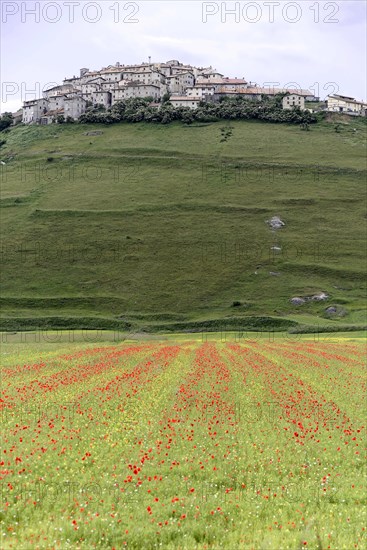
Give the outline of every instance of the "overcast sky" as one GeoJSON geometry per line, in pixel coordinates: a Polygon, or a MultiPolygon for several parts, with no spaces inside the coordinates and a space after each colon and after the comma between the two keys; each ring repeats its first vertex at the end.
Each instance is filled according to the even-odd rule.
{"type": "Polygon", "coordinates": [[[173,59],[199,66],[212,66],[227,77],[243,77],[260,85],[286,86],[310,89],[323,100],[330,93],[339,93],[366,100],[366,16],[367,4],[365,0],[319,1],[282,1],[208,2],[179,0],[123,2],[112,0],[94,2],[85,0],[27,1],[1,1],[1,111],[16,111],[24,101],[40,97],[43,89],[79,73],[80,68],[98,69],[118,61],[122,64],[148,62],[149,55],[155,62],[173,59]]]}

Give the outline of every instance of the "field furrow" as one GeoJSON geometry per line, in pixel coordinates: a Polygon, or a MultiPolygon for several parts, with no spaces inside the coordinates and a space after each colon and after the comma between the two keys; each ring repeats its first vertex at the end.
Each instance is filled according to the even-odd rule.
{"type": "Polygon", "coordinates": [[[3,376],[2,400],[4,433],[1,460],[2,499],[1,528],[3,549],[75,549],[165,548],[202,549],[312,548],[316,550],[366,548],[365,412],[366,384],[362,342],[316,344],[305,339],[297,342],[224,342],[181,339],[98,347],[70,345],[70,350],[51,355],[46,349],[36,354],[31,346],[28,361],[7,355],[3,376]]]}

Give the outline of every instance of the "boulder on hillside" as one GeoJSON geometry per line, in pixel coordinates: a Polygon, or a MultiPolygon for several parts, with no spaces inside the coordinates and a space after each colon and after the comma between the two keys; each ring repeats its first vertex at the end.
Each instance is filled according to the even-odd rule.
{"type": "Polygon", "coordinates": [[[294,297],[289,301],[293,304],[291,305],[303,305],[305,303],[305,299],[304,299],[300,297],[294,297]]]}
{"type": "Polygon", "coordinates": [[[270,220],[266,220],[266,222],[270,227],[273,231],[274,230],[280,229],[285,226],[285,224],[281,219],[279,216],[273,216],[270,220]]]}
{"type": "Polygon", "coordinates": [[[347,310],[341,307],[335,306],[331,306],[325,309],[325,314],[328,316],[336,316],[343,317],[347,315],[347,310]]]}
{"type": "Polygon", "coordinates": [[[329,296],[325,293],[323,292],[319,292],[321,293],[312,296],[312,300],[317,301],[323,301],[327,300],[329,296]]]}

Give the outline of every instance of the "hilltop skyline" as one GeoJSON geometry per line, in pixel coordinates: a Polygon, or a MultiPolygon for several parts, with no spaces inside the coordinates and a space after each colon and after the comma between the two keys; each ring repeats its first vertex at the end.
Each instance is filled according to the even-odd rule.
{"type": "Polygon", "coordinates": [[[177,59],[185,63],[204,67],[211,66],[228,77],[244,78],[261,86],[287,87],[309,89],[322,99],[331,93],[339,93],[366,100],[366,78],[364,68],[366,64],[365,8],[363,2],[321,2],[317,11],[314,2],[258,2],[256,9],[253,2],[226,3],[227,13],[219,2],[102,2],[52,2],[46,13],[35,7],[37,2],[22,2],[2,2],[2,86],[1,111],[14,111],[22,106],[23,101],[39,97],[39,91],[79,73],[80,67],[88,67],[93,70],[119,62],[125,64],[162,61],[177,59]],[[26,47],[19,47],[20,40],[26,47]]]}

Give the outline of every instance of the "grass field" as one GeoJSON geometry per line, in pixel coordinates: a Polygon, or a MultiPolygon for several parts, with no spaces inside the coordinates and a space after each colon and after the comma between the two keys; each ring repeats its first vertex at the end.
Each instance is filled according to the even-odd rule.
{"type": "Polygon", "coordinates": [[[110,332],[93,341],[93,333],[52,333],[37,339],[31,335],[2,335],[2,417],[5,434],[1,463],[2,477],[1,549],[125,548],[218,549],[362,549],[366,547],[365,411],[366,403],[365,340],[363,334],[350,336],[300,335],[261,333],[257,337],[238,333],[166,336],[163,340],[152,336],[118,343],[110,332]]]}
{"type": "Polygon", "coordinates": [[[0,227],[2,238],[1,271],[1,328],[8,331],[29,328],[130,328],[135,331],[177,330],[211,327],[257,328],[259,323],[281,329],[323,326],[346,330],[366,326],[364,233],[366,220],[366,121],[345,116],[339,133],[335,132],[335,121],[321,122],[304,133],[296,126],[237,121],[191,125],[120,124],[113,126],[53,125],[49,127],[18,127],[3,135],[7,141],[0,154],[1,164],[0,227]],[[309,302],[298,308],[289,304],[292,296],[307,296],[323,291],[329,295],[328,302],[309,302]],[[287,223],[283,229],[272,232],[265,222],[276,214],[287,223]],[[229,125],[233,128],[232,137],[222,143],[221,127],[229,125]],[[333,305],[342,313],[327,319],[325,307],[333,305]],[[102,136],[84,135],[92,130],[102,130],[102,136]],[[282,249],[275,253],[273,245],[282,249]]]}

